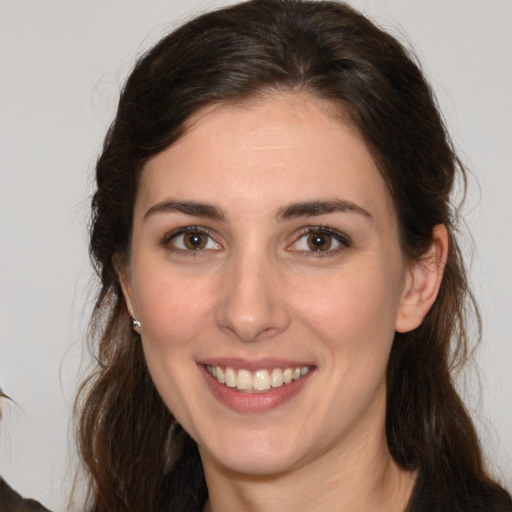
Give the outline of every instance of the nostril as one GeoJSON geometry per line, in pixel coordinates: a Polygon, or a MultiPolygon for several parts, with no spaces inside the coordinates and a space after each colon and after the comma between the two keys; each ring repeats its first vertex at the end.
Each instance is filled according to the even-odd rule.
{"type": "Polygon", "coordinates": [[[251,342],[268,339],[274,337],[288,328],[289,322],[286,318],[281,321],[276,321],[276,319],[268,318],[266,322],[260,321],[256,321],[253,319],[246,319],[239,318],[237,319],[229,319],[224,322],[219,322],[219,327],[225,332],[231,336],[235,337],[244,342],[251,342]],[[270,324],[274,320],[274,325],[270,324]]]}
{"type": "Polygon", "coordinates": [[[277,284],[271,277],[276,271],[261,259],[261,252],[247,251],[237,259],[223,283],[223,290],[220,295],[215,314],[217,325],[225,332],[245,342],[250,342],[271,337],[284,330],[288,327],[290,320],[285,301],[277,284]]]}

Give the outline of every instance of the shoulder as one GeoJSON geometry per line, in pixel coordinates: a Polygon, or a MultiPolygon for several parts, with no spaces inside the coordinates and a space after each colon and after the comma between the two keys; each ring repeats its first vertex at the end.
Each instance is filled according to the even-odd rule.
{"type": "Polygon", "coordinates": [[[50,512],[38,502],[34,500],[24,498],[14,490],[0,477],[0,512],[50,512]]]}

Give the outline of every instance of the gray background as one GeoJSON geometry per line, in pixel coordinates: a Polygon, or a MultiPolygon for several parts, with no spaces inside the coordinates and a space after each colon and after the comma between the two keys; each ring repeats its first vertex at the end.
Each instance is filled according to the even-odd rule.
{"type": "MultiPolygon", "coordinates": [[[[76,468],[70,412],[77,384],[88,363],[82,348],[95,283],[87,260],[87,220],[92,170],[104,135],[114,113],[120,87],[135,58],[171,28],[193,14],[220,4],[214,1],[158,0],[0,0],[0,384],[17,404],[4,404],[4,418],[1,423],[0,473],[23,494],[37,498],[56,511],[65,509],[76,468]]],[[[476,178],[471,180],[466,217],[476,248],[467,250],[476,295],[482,306],[485,338],[476,355],[477,364],[468,372],[464,388],[483,437],[487,455],[504,482],[512,488],[512,273],[511,269],[512,237],[512,1],[504,0],[352,0],[352,4],[413,45],[432,82],[456,144],[476,178]]]]}

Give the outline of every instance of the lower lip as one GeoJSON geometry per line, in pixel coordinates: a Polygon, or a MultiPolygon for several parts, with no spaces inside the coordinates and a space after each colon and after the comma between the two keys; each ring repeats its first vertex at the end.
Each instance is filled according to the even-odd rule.
{"type": "Polygon", "coordinates": [[[211,375],[207,371],[203,364],[199,364],[198,366],[215,397],[225,405],[231,409],[241,412],[250,412],[259,413],[274,409],[282,405],[290,400],[299,393],[313,372],[311,371],[300,379],[293,381],[278,388],[275,388],[263,393],[247,393],[236,391],[236,388],[232,388],[220,383],[211,375]]]}

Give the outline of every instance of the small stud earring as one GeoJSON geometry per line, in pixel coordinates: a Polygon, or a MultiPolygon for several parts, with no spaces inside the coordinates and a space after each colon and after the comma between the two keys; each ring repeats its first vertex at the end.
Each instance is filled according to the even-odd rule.
{"type": "Polygon", "coordinates": [[[141,322],[134,317],[132,317],[132,328],[135,330],[141,327],[141,322]]]}

